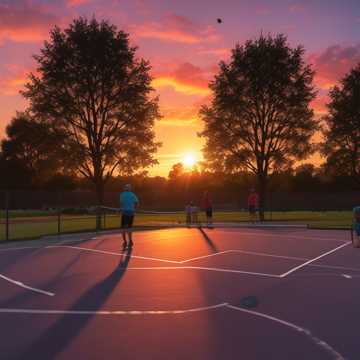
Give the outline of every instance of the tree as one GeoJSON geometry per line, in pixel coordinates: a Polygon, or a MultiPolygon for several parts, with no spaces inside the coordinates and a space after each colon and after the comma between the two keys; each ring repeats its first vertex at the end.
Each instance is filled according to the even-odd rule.
{"type": "Polygon", "coordinates": [[[204,151],[205,158],[210,168],[229,172],[250,171],[256,175],[258,184],[260,199],[260,215],[263,220],[268,180],[268,175],[273,171],[288,167],[293,161],[304,158],[314,149],[310,139],[318,127],[309,104],[315,95],[312,84],[314,72],[303,60],[304,50],[301,46],[290,48],[284,35],[274,37],[261,35],[258,39],[247,41],[244,46],[237,45],[232,51],[230,63],[221,62],[218,74],[210,84],[213,96],[210,106],[202,106],[200,115],[205,124],[204,131],[199,135],[206,139],[204,151]]]}
{"type": "Polygon", "coordinates": [[[29,172],[29,170],[23,162],[16,159],[5,159],[4,155],[0,152],[0,172],[2,175],[0,178],[0,190],[23,189],[28,189],[31,185],[31,181],[28,180],[32,178],[32,173],[29,172]]]}
{"type": "Polygon", "coordinates": [[[25,112],[18,112],[11,122],[6,128],[6,138],[2,140],[1,147],[4,160],[9,164],[20,164],[25,169],[27,174],[32,174],[26,178],[29,186],[40,186],[48,181],[51,177],[61,174],[71,175],[71,158],[66,157],[66,151],[67,141],[65,132],[50,126],[45,121],[38,121],[25,112]]]}
{"type": "Polygon", "coordinates": [[[173,165],[171,170],[169,172],[168,176],[169,180],[175,181],[182,177],[183,176],[185,172],[183,164],[180,162],[173,165]]]}
{"type": "Polygon", "coordinates": [[[333,87],[329,92],[330,100],[328,106],[328,114],[324,118],[325,126],[323,130],[324,141],[321,147],[322,152],[327,158],[326,167],[332,172],[344,175],[350,175],[354,181],[360,184],[360,63],[353,69],[341,81],[341,85],[333,87]]]}
{"type": "Polygon", "coordinates": [[[65,131],[71,145],[68,156],[76,159],[78,171],[85,177],[91,180],[95,186],[99,203],[103,204],[104,185],[113,173],[130,173],[156,163],[153,156],[159,145],[155,140],[153,128],[155,119],[159,117],[158,106],[158,99],[150,97],[152,93],[149,62],[135,57],[136,48],[129,45],[129,35],[105,21],[99,23],[95,18],[90,21],[80,17],[62,32],[57,26],[50,32],[50,41],[45,42],[40,54],[34,57],[38,64],[37,75],[31,74],[23,95],[30,100],[30,111],[37,117],[46,120],[65,131]]]}

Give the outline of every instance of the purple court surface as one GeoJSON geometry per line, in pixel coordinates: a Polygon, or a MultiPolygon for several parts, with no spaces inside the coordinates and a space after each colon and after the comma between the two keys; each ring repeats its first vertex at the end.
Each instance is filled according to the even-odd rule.
{"type": "Polygon", "coordinates": [[[0,359],[246,359],[292,359],[360,359],[360,249],[352,248],[349,231],[312,230],[297,228],[230,228],[200,229],[173,228],[162,230],[143,231],[134,233],[135,246],[123,252],[121,234],[117,233],[78,237],[69,237],[31,242],[3,244],[0,248],[0,359]],[[257,303],[247,304],[243,301],[248,297],[256,297],[257,303]]]}

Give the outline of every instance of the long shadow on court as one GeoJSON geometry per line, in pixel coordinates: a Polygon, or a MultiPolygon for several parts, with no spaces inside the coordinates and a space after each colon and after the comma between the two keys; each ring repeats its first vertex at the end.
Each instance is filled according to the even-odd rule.
{"type": "Polygon", "coordinates": [[[216,245],[207,234],[202,227],[200,227],[198,228],[201,233],[207,244],[214,253],[218,252],[219,251],[216,245]]]}
{"type": "MultiPolygon", "coordinates": [[[[47,281],[40,286],[42,290],[51,291],[58,281],[62,279],[64,275],[75,263],[79,261],[82,255],[82,250],[78,254],[64,265],[62,260],[61,264],[63,264],[62,268],[57,272],[56,276],[47,281]]],[[[0,301],[1,307],[10,307],[21,306],[26,301],[32,298],[35,295],[31,292],[23,292],[3,302],[0,301]]],[[[32,263],[36,264],[36,257],[41,256],[45,256],[39,252],[46,250],[46,246],[41,248],[38,248],[31,252],[26,254],[22,257],[18,257],[16,262],[13,261],[7,264],[8,267],[16,266],[18,261],[23,262],[28,260],[32,260],[31,261],[28,266],[36,273],[37,269],[33,267],[32,263]]],[[[105,240],[103,239],[92,248],[97,249],[105,240]]]]}
{"type": "MultiPolygon", "coordinates": [[[[37,340],[24,351],[17,359],[54,359],[56,355],[65,350],[67,346],[81,331],[91,319],[95,315],[90,313],[78,315],[75,320],[73,315],[64,315],[37,340]]],[[[106,301],[123,277],[130,261],[132,249],[130,247],[122,257],[118,265],[110,275],[83,294],[68,311],[78,311],[80,310],[95,311],[99,310],[106,301]]]]}

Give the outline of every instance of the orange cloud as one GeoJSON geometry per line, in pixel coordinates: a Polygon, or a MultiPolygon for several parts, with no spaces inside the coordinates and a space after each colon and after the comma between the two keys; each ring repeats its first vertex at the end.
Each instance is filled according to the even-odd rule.
{"type": "Polygon", "coordinates": [[[165,17],[161,23],[152,22],[134,27],[134,31],[136,36],[144,38],[152,38],[164,41],[168,41],[189,44],[194,44],[212,42],[217,42],[220,38],[213,27],[211,26],[202,27],[185,17],[172,14],[165,17]]]}
{"type": "Polygon", "coordinates": [[[9,40],[17,42],[35,42],[44,40],[47,36],[51,27],[55,24],[57,20],[56,16],[46,13],[40,6],[30,5],[27,1],[18,1],[14,2],[8,1],[3,1],[0,5],[0,41],[9,40]]]}
{"type": "Polygon", "coordinates": [[[152,85],[157,89],[168,86],[172,87],[175,91],[183,93],[189,95],[198,95],[205,96],[210,94],[210,91],[208,87],[209,80],[212,75],[211,70],[206,71],[198,67],[186,62],[179,65],[175,68],[171,67],[168,71],[163,71],[158,73],[154,75],[154,79],[152,85]]]}
{"type": "Polygon", "coordinates": [[[231,50],[228,48],[216,48],[214,49],[202,49],[198,50],[198,54],[201,55],[212,55],[218,58],[225,58],[230,56],[231,50]]]}
{"type": "Polygon", "coordinates": [[[195,126],[199,125],[199,117],[198,119],[199,106],[193,105],[195,106],[188,106],[184,108],[166,107],[162,107],[162,114],[163,118],[159,121],[158,125],[171,126],[195,126]]]}
{"type": "Polygon", "coordinates": [[[316,117],[320,117],[326,114],[327,114],[327,109],[326,104],[328,103],[329,99],[328,95],[326,94],[318,94],[318,96],[311,102],[311,106],[314,111],[316,117]]]}

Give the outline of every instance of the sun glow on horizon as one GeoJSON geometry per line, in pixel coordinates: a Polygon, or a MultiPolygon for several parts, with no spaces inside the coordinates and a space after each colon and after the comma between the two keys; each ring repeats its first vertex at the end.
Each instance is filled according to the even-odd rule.
{"type": "Polygon", "coordinates": [[[193,153],[188,153],[184,155],[182,162],[184,165],[185,166],[189,168],[194,166],[195,165],[197,161],[193,153]]]}

